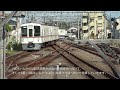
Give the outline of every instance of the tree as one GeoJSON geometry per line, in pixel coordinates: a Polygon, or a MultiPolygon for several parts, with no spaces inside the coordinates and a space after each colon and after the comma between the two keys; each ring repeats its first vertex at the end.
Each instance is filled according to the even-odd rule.
{"type": "Polygon", "coordinates": [[[57,25],[62,29],[66,29],[66,30],[70,28],[70,26],[68,26],[66,22],[61,22],[57,25]]]}
{"type": "Polygon", "coordinates": [[[8,24],[7,25],[6,23],[5,28],[7,32],[11,32],[12,30],[11,26],[8,24]]]}

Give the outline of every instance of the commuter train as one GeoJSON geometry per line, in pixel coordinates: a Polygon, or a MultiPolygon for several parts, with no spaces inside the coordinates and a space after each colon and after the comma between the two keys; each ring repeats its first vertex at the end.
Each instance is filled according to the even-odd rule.
{"type": "Polygon", "coordinates": [[[59,27],[53,26],[42,25],[37,23],[25,23],[27,24],[22,24],[21,27],[21,42],[23,50],[40,50],[42,46],[49,45],[47,44],[52,44],[57,40],[59,39],[59,32],[58,34],[59,27]]]}
{"type": "Polygon", "coordinates": [[[63,29],[59,29],[58,31],[59,35],[59,38],[62,39],[66,38],[67,36],[67,30],[63,29]]]}
{"type": "Polygon", "coordinates": [[[78,29],[74,27],[70,27],[72,28],[68,29],[67,33],[68,37],[68,39],[73,39],[77,38],[77,33],[78,29]]]}

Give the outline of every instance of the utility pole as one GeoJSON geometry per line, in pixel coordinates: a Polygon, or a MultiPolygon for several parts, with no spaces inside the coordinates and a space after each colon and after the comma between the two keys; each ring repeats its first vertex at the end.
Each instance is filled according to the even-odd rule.
{"type": "Polygon", "coordinates": [[[111,15],[111,10],[110,12],[110,26],[111,36],[111,40],[112,38],[112,26],[111,15]]]}
{"type": "Polygon", "coordinates": [[[89,11],[88,14],[88,39],[90,39],[90,20],[89,11]]]}
{"type": "Polygon", "coordinates": [[[79,25],[79,17],[78,20],[78,41],[80,37],[79,34],[79,28],[80,30],[79,25]]]}
{"type": "Polygon", "coordinates": [[[16,17],[17,27],[16,26],[17,33],[16,40],[18,44],[18,33],[19,25],[19,21],[18,17],[16,17]]]}
{"type": "Polygon", "coordinates": [[[83,18],[82,20],[82,18],[83,16],[81,12],[81,39],[83,39],[83,34],[82,23],[83,18]]]}
{"type": "Polygon", "coordinates": [[[60,27],[62,28],[62,10],[61,12],[61,16],[60,14],[61,18],[61,22],[60,25],[61,23],[60,27]]]}
{"type": "MultiPolygon", "coordinates": [[[[1,76],[0,74],[2,80],[3,79],[5,78],[5,59],[6,55],[5,57],[6,53],[5,50],[6,52],[6,44],[5,35],[4,26],[0,29],[2,30],[1,34],[2,32],[1,37],[1,44],[0,42],[1,46],[0,44],[1,48],[0,46],[1,50],[0,49],[1,52],[0,53],[1,57],[0,55],[1,59],[0,62],[1,60],[0,64],[1,62],[1,69],[0,67],[1,71],[0,72],[1,76]]],[[[5,18],[5,14],[3,10],[2,13],[2,23],[4,19],[5,18]]]]}
{"type": "Polygon", "coordinates": [[[17,11],[13,11],[13,13],[12,11],[10,15],[7,15],[9,16],[5,18],[0,24],[0,32],[2,32],[1,37],[0,45],[1,43],[0,48],[0,67],[1,65],[0,70],[0,72],[1,76],[0,74],[1,78],[0,76],[1,79],[5,79],[5,59],[6,55],[5,57],[6,51],[6,44],[5,33],[4,26],[11,18],[16,12],[17,14],[17,11]]]}
{"type": "Polygon", "coordinates": [[[105,35],[105,39],[107,39],[107,35],[106,24],[107,16],[106,18],[105,10],[104,12],[104,25],[105,35]]]}

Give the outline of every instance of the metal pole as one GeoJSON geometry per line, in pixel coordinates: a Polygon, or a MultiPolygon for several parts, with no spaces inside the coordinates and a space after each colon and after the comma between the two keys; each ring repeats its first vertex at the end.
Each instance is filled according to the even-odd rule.
{"type": "MultiPolygon", "coordinates": [[[[1,53],[1,63],[0,61],[1,65],[1,69],[0,67],[1,71],[0,74],[2,75],[0,75],[2,80],[3,79],[5,78],[5,62],[4,64],[5,60],[5,54],[6,54],[5,50],[6,52],[5,47],[6,49],[5,42],[5,37],[4,24],[3,27],[0,29],[2,30],[1,33],[1,48],[0,46],[1,50],[0,51],[1,51],[0,55],[1,53]]],[[[2,11],[2,23],[5,17],[4,14],[5,16],[4,11],[2,11]]]]}
{"type": "Polygon", "coordinates": [[[104,12],[104,25],[105,35],[105,39],[107,39],[107,35],[106,24],[107,16],[106,18],[105,10],[104,12]]]}
{"type": "Polygon", "coordinates": [[[5,57],[6,51],[6,44],[5,33],[4,26],[11,18],[16,12],[17,14],[17,11],[13,11],[9,16],[4,19],[0,25],[0,32],[2,32],[1,37],[0,45],[1,43],[0,52],[1,50],[0,55],[0,63],[1,69],[0,67],[1,71],[0,73],[2,74],[0,75],[2,80],[3,79],[5,78],[5,59],[6,55],[5,57]]]}
{"type": "Polygon", "coordinates": [[[89,11],[88,14],[88,39],[90,39],[90,22],[89,11]]]}
{"type": "Polygon", "coordinates": [[[5,30],[3,25],[3,63],[2,61],[3,65],[3,79],[5,79],[5,66],[6,54],[6,43],[5,30]]]}
{"type": "Polygon", "coordinates": [[[16,30],[17,32],[16,41],[18,44],[18,25],[19,21],[17,16],[16,19],[17,25],[16,30]]]}
{"type": "Polygon", "coordinates": [[[0,79],[3,79],[4,77],[4,73],[3,75],[4,70],[3,66],[4,68],[3,64],[4,66],[3,62],[3,58],[4,60],[3,55],[3,48],[4,50],[3,45],[3,29],[2,27],[1,35],[0,39],[1,37],[1,41],[0,45],[1,43],[0,50],[1,48],[0,53],[0,67],[1,65],[0,70],[0,79]]]}
{"type": "Polygon", "coordinates": [[[61,23],[60,27],[62,28],[62,10],[61,13],[61,22],[60,25],[61,23]]]}
{"type": "Polygon", "coordinates": [[[81,12],[81,39],[83,39],[83,33],[82,22],[83,19],[82,18],[83,16],[81,12]]]}
{"type": "Polygon", "coordinates": [[[111,10],[110,12],[110,23],[111,35],[111,40],[112,38],[112,27],[111,16],[111,10]]]}
{"type": "Polygon", "coordinates": [[[0,75],[2,80],[3,79],[5,78],[5,64],[6,50],[6,43],[5,36],[4,25],[2,29],[1,40],[1,51],[0,49],[1,53],[0,52],[1,56],[1,75],[0,75]]]}
{"type": "Polygon", "coordinates": [[[78,20],[78,40],[80,36],[79,35],[79,17],[78,20]]]}
{"type": "Polygon", "coordinates": [[[0,25],[0,30],[2,30],[2,28],[11,18],[16,12],[17,14],[17,11],[13,11],[9,16],[5,18],[5,19],[0,25]]]}

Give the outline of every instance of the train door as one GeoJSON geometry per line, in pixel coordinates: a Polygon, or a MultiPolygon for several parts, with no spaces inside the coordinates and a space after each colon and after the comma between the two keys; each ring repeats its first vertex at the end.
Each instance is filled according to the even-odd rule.
{"type": "Polygon", "coordinates": [[[28,37],[28,42],[32,42],[33,44],[34,41],[34,37],[33,39],[34,36],[33,27],[34,29],[33,25],[28,25],[28,35],[29,39],[28,37]]]}
{"type": "Polygon", "coordinates": [[[29,37],[33,37],[33,29],[29,29],[29,37]]]}

